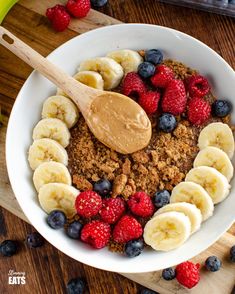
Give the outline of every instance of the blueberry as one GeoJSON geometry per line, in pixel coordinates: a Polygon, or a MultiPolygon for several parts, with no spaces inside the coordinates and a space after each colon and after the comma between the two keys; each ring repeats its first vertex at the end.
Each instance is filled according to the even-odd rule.
{"type": "Polygon", "coordinates": [[[107,4],[108,0],[91,0],[91,5],[96,8],[102,7],[103,6],[106,4],[107,4]]]}
{"type": "Polygon", "coordinates": [[[148,62],[145,62],[141,63],[138,67],[138,74],[143,78],[148,78],[154,75],[155,71],[155,67],[152,63],[148,62]]]}
{"type": "Polygon", "coordinates": [[[144,248],[144,243],[142,239],[137,239],[139,240],[132,240],[126,243],[125,246],[125,252],[126,256],[131,257],[135,257],[141,254],[144,248]]]}
{"type": "Polygon", "coordinates": [[[162,271],[162,275],[163,279],[168,280],[166,281],[173,280],[176,276],[176,274],[175,269],[171,268],[167,268],[162,271]]]}
{"type": "Polygon", "coordinates": [[[47,218],[47,222],[50,227],[54,229],[59,229],[63,227],[65,225],[66,221],[66,217],[64,213],[65,212],[63,212],[59,210],[54,210],[52,211],[51,211],[47,218]]]}
{"type": "Polygon", "coordinates": [[[109,181],[105,179],[102,179],[98,181],[94,184],[93,189],[96,192],[100,195],[102,196],[106,196],[110,193],[112,189],[112,185],[111,185],[110,181],[109,181]]]}
{"type": "Polygon", "coordinates": [[[43,245],[44,241],[43,237],[37,232],[33,232],[33,233],[27,235],[26,240],[28,245],[33,248],[39,247],[43,245]]]}
{"type": "Polygon", "coordinates": [[[224,117],[231,113],[232,109],[232,105],[229,101],[225,100],[216,100],[212,105],[212,114],[215,116],[220,117],[224,117]]]}
{"type": "Polygon", "coordinates": [[[161,51],[157,49],[152,49],[147,51],[146,50],[145,57],[145,61],[149,62],[155,65],[157,65],[161,63],[162,63],[163,59],[163,55],[161,51]]]}
{"type": "Polygon", "coordinates": [[[211,256],[207,258],[205,264],[205,265],[207,269],[208,270],[212,272],[215,272],[219,270],[221,266],[222,263],[221,262],[218,258],[219,257],[213,256],[211,256]]]}
{"type": "Polygon", "coordinates": [[[231,247],[230,252],[230,260],[233,262],[235,262],[235,245],[231,247]]]}
{"type": "Polygon", "coordinates": [[[83,226],[79,221],[74,221],[68,225],[67,230],[67,234],[70,238],[75,239],[79,239],[80,237],[81,230],[83,226]]]}
{"type": "Polygon", "coordinates": [[[170,195],[169,191],[165,190],[161,190],[157,192],[154,195],[154,203],[157,208],[160,208],[168,204],[169,204],[170,200],[170,195]]]}
{"type": "Polygon", "coordinates": [[[11,256],[15,254],[17,250],[17,243],[14,241],[10,240],[7,240],[3,241],[0,245],[0,253],[4,256],[10,257],[11,256]]]}
{"type": "Polygon", "coordinates": [[[159,118],[159,129],[167,133],[171,132],[175,129],[177,125],[177,121],[174,115],[173,115],[169,113],[163,113],[159,118]]]}
{"type": "Polygon", "coordinates": [[[79,278],[75,278],[73,279],[72,279],[68,282],[67,287],[67,293],[70,294],[83,294],[85,289],[85,283],[83,279],[79,278]]]}
{"type": "Polygon", "coordinates": [[[148,289],[142,289],[140,292],[140,294],[160,294],[158,292],[148,289]]]}

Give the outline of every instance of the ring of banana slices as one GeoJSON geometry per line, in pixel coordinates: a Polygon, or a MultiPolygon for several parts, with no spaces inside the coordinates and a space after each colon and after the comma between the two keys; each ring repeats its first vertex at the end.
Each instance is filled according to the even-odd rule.
{"type": "MultiPolygon", "coordinates": [[[[145,243],[151,246],[154,250],[169,251],[181,246],[191,235],[200,229],[201,223],[213,215],[214,205],[220,203],[229,195],[230,183],[234,173],[234,169],[231,162],[234,152],[234,140],[232,132],[227,124],[220,122],[216,122],[208,125],[201,131],[198,140],[198,146],[200,150],[195,159],[192,168],[187,174],[184,181],[175,186],[171,193],[170,203],[160,208],[146,224],[143,235],[145,243]]],[[[57,89],[56,95],[47,98],[43,104],[42,111],[42,118],[35,126],[33,130],[33,142],[28,151],[28,161],[33,172],[33,183],[38,194],[39,203],[46,214],[56,209],[60,209],[70,218],[76,214],[75,201],[79,191],[72,186],[71,176],[67,168],[68,156],[66,149],[70,139],[70,129],[78,122],[79,112],[75,105],[61,89],[57,89]]],[[[124,75],[132,71],[136,71],[143,60],[139,53],[133,50],[125,49],[111,52],[104,57],[91,58],[81,62],[77,72],[73,77],[78,81],[91,87],[102,90],[111,90],[119,85],[124,75]]]]}

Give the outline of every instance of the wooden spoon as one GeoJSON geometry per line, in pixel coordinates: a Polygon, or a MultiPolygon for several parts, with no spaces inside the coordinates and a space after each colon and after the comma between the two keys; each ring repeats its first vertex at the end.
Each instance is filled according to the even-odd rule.
{"type": "Polygon", "coordinates": [[[128,97],[118,93],[98,90],[87,86],[79,82],[67,74],[20,40],[4,28],[0,26],[0,43],[9,50],[55,84],[60,88],[71,98],[81,111],[91,131],[99,141],[118,152],[125,154],[132,153],[141,149],[147,146],[151,137],[151,124],[148,117],[142,108],[134,101],[128,97]]]}

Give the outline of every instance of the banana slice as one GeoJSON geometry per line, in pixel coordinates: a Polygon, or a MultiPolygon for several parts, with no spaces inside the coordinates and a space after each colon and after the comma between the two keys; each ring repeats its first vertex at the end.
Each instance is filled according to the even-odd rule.
{"type": "Polygon", "coordinates": [[[218,122],[214,123],[212,123],[205,127],[201,132],[199,136],[198,143],[198,145],[200,149],[201,150],[208,146],[213,146],[223,150],[227,154],[230,159],[233,157],[234,151],[234,139],[232,131],[228,125],[224,123],[218,122]]]}
{"type": "Polygon", "coordinates": [[[86,71],[94,71],[99,73],[102,77],[104,81],[104,89],[106,90],[110,90],[118,86],[120,83],[123,76],[123,70],[120,64],[118,63],[114,60],[110,58],[106,57],[98,57],[96,58],[90,59],[83,61],[80,65],[78,70],[79,72],[86,71]]]}
{"type": "Polygon", "coordinates": [[[66,150],[57,142],[51,139],[46,138],[42,138],[44,139],[35,140],[29,149],[28,160],[31,168],[34,170],[43,162],[54,161],[62,163],[65,165],[69,164],[68,163],[68,156],[66,150]]]}
{"type": "Polygon", "coordinates": [[[226,177],[229,182],[233,176],[234,170],[233,166],[227,154],[219,148],[211,146],[208,146],[200,151],[196,157],[194,161],[194,167],[205,166],[213,167],[221,173],[226,177]]]}
{"type": "Polygon", "coordinates": [[[206,166],[199,166],[201,167],[196,167],[190,170],[186,176],[185,181],[189,181],[194,182],[200,185],[207,191],[209,195],[212,199],[213,203],[216,204],[222,201],[228,196],[229,192],[230,186],[226,177],[219,172],[214,168],[206,166]]]}
{"type": "Polygon", "coordinates": [[[202,220],[204,221],[209,218],[213,214],[214,206],[211,198],[208,194],[205,189],[203,189],[200,185],[193,182],[182,182],[175,186],[173,190],[170,199],[170,203],[185,202],[187,202],[195,205],[201,212],[202,216],[202,220]]]}
{"type": "Polygon", "coordinates": [[[75,104],[68,98],[63,96],[57,95],[56,96],[52,96],[46,99],[46,100],[43,105],[42,116],[42,118],[57,118],[61,120],[66,124],[69,129],[70,127],[74,126],[78,119],[79,115],[78,110],[75,104]]]}
{"type": "MultiPolygon", "coordinates": [[[[102,76],[98,73],[94,71],[81,71],[83,72],[78,72],[77,74],[73,76],[76,80],[88,86],[96,89],[103,90],[104,88],[104,82],[102,76]]],[[[64,93],[62,89],[58,88],[56,93],[57,95],[61,95],[67,97],[69,96],[65,93],[64,93]]]]}
{"type": "Polygon", "coordinates": [[[44,185],[50,183],[63,183],[69,185],[73,184],[72,183],[70,174],[68,170],[62,163],[50,161],[51,162],[45,162],[39,165],[34,172],[33,177],[33,182],[35,187],[37,191],[44,185]]]}
{"type": "Polygon", "coordinates": [[[151,246],[154,250],[168,251],[176,248],[180,246],[189,238],[191,230],[191,224],[189,218],[184,214],[179,212],[175,212],[171,211],[172,212],[166,212],[158,215],[152,218],[145,226],[144,231],[144,235],[143,235],[145,243],[151,246]]]}
{"type": "Polygon", "coordinates": [[[56,141],[64,147],[68,147],[70,137],[70,133],[65,123],[62,121],[58,119],[54,118],[46,118],[38,122],[33,131],[33,139],[35,140],[44,138],[48,138],[52,139],[56,141]]]}
{"type": "Polygon", "coordinates": [[[137,72],[139,64],[143,63],[143,59],[138,52],[132,50],[126,49],[123,50],[121,50],[113,51],[107,54],[107,58],[108,57],[113,59],[122,66],[125,74],[129,73],[130,72],[137,72]]]}
{"type": "Polygon", "coordinates": [[[76,214],[75,203],[76,198],[79,193],[79,191],[75,188],[71,186],[61,183],[48,183],[40,188],[38,196],[39,202],[43,210],[47,213],[49,213],[54,210],[62,210],[66,215],[69,218],[73,217],[76,214]]]}
{"type": "Polygon", "coordinates": [[[192,204],[185,202],[181,202],[179,203],[172,203],[164,206],[157,211],[154,215],[154,217],[162,213],[173,211],[180,212],[186,215],[189,219],[191,223],[191,234],[195,232],[200,228],[202,220],[202,215],[200,210],[193,204],[192,204]]]}

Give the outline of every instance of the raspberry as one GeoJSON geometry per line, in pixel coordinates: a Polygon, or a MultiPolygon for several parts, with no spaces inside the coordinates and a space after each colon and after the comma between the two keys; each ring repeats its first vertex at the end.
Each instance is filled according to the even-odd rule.
{"type": "Polygon", "coordinates": [[[137,192],[130,197],[128,201],[128,205],[132,213],[142,217],[149,217],[153,215],[154,210],[154,206],[151,199],[149,195],[144,192],[137,192]]]}
{"type": "Polygon", "coordinates": [[[185,83],[190,96],[193,97],[197,96],[198,97],[202,97],[206,95],[210,90],[210,86],[206,78],[200,75],[192,75],[186,79],[185,83]]]}
{"type": "Polygon", "coordinates": [[[192,99],[191,99],[188,106],[188,118],[191,123],[195,125],[200,125],[204,123],[210,116],[211,112],[211,107],[209,103],[202,99],[197,97],[196,97],[192,99]]]}
{"type": "Polygon", "coordinates": [[[184,83],[180,80],[173,80],[168,83],[168,84],[165,90],[162,101],[162,106],[163,112],[167,112],[172,114],[174,115],[178,115],[184,112],[186,105],[187,100],[185,88],[184,83]]]}
{"type": "Polygon", "coordinates": [[[75,203],[75,205],[77,212],[80,216],[87,217],[87,218],[90,217],[94,216],[98,213],[102,206],[102,197],[95,192],[90,190],[86,190],[88,191],[82,192],[77,196],[75,203]]]}
{"type": "Polygon", "coordinates": [[[197,285],[200,279],[200,274],[199,272],[200,264],[195,264],[191,262],[187,261],[188,262],[184,262],[176,266],[176,278],[180,284],[190,289],[197,285]]]}
{"type": "Polygon", "coordinates": [[[70,22],[70,16],[67,12],[64,5],[56,5],[55,6],[47,9],[46,14],[46,15],[51,22],[52,26],[54,29],[55,30],[61,32],[59,31],[64,31],[68,26],[70,22]]]}
{"type": "Polygon", "coordinates": [[[160,99],[160,94],[157,92],[149,91],[141,94],[139,99],[138,102],[143,109],[144,109],[147,114],[152,114],[156,112],[158,108],[158,104],[160,99]]]}
{"type": "Polygon", "coordinates": [[[110,238],[110,231],[111,233],[110,225],[101,221],[97,220],[96,220],[87,224],[82,228],[81,235],[81,240],[86,243],[90,244],[94,248],[98,249],[102,248],[106,246],[110,238]]]}
{"type": "Polygon", "coordinates": [[[125,77],[123,81],[122,89],[122,93],[127,96],[129,96],[133,98],[139,98],[141,94],[145,92],[146,90],[145,84],[144,83],[140,77],[136,72],[129,72],[125,77]]]}
{"type": "Polygon", "coordinates": [[[91,6],[90,4],[90,0],[68,0],[68,1],[66,5],[67,10],[68,10],[71,15],[77,18],[82,18],[86,16],[90,10],[91,6]]]}
{"type": "Polygon", "coordinates": [[[160,65],[156,67],[156,69],[155,73],[153,77],[151,77],[151,81],[152,83],[155,87],[166,88],[169,82],[174,79],[174,72],[168,67],[164,65],[160,65]]]}
{"type": "Polygon", "coordinates": [[[108,199],[103,199],[102,206],[102,207],[99,213],[103,221],[108,222],[106,223],[112,224],[114,223],[121,217],[125,210],[125,203],[123,199],[119,198],[106,198],[108,199]]]}
{"type": "Polygon", "coordinates": [[[125,243],[131,240],[139,238],[142,235],[143,231],[143,230],[140,223],[133,217],[132,216],[124,215],[119,221],[114,228],[113,233],[113,240],[119,243],[125,243]]]}

